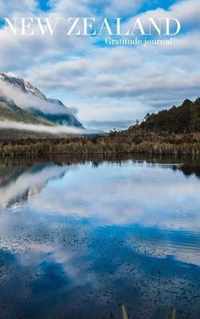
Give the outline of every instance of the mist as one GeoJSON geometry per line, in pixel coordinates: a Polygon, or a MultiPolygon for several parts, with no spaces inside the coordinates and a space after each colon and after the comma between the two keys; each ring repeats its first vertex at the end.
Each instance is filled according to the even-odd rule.
{"type": "Polygon", "coordinates": [[[84,129],[77,128],[68,126],[49,126],[41,125],[27,124],[20,122],[15,122],[4,120],[6,121],[0,121],[0,129],[8,129],[21,130],[39,133],[55,134],[53,135],[60,134],[84,134],[88,133],[89,134],[90,132],[84,129]]]}

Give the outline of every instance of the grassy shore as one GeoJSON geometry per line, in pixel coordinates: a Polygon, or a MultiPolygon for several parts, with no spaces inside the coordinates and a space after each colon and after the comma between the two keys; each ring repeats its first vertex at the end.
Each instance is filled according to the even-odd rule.
{"type": "Polygon", "coordinates": [[[59,137],[53,138],[47,137],[41,138],[30,138],[22,137],[15,139],[0,139],[0,158],[14,158],[18,157],[33,158],[38,158],[48,156],[52,156],[57,154],[62,155],[79,157],[102,156],[107,157],[112,156],[117,157],[137,154],[151,156],[157,156],[161,155],[168,156],[189,156],[193,158],[200,158],[200,133],[177,134],[173,133],[170,134],[166,132],[162,133],[157,133],[139,129],[133,128],[128,130],[119,132],[112,132],[105,136],[59,137]]]}

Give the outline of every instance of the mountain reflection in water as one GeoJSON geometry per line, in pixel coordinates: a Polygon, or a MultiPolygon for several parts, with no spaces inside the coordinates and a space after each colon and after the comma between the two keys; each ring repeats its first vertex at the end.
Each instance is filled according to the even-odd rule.
{"type": "Polygon", "coordinates": [[[73,165],[62,165],[50,163],[27,166],[0,166],[0,318],[5,319],[60,318],[72,319],[93,318],[121,318],[121,304],[125,305],[130,318],[166,318],[174,307],[177,311],[176,318],[200,318],[200,182],[197,166],[162,164],[127,161],[121,164],[104,162],[100,165],[90,163],[73,165]]]}

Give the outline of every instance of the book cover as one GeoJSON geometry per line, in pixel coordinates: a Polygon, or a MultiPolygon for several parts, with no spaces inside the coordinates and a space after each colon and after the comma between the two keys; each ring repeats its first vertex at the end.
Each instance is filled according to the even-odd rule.
{"type": "Polygon", "coordinates": [[[0,0],[0,319],[185,319],[200,319],[200,99],[200,69],[199,65],[200,7],[199,0],[117,0],[0,0]]]}

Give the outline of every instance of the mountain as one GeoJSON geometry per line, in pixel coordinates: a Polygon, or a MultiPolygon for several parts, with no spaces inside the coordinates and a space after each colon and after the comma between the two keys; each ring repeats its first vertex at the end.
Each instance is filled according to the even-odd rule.
{"type": "Polygon", "coordinates": [[[28,122],[36,124],[39,123],[50,125],[60,125],[76,127],[82,128],[82,124],[79,122],[74,113],[75,113],[73,109],[65,106],[60,100],[47,98],[38,88],[34,87],[31,83],[26,81],[4,73],[0,73],[0,119],[6,119],[20,121],[20,115],[22,122],[28,122]]]}
{"type": "Polygon", "coordinates": [[[14,102],[15,101],[9,100],[5,97],[1,97],[0,95],[0,120],[7,120],[17,122],[21,122],[29,124],[35,124],[52,125],[51,123],[44,119],[40,119],[36,117],[30,113],[22,109],[15,104],[14,102]]]}
{"type": "Polygon", "coordinates": [[[188,133],[193,132],[200,132],[200,98],[198,98],[193,102],[187,98],[179,107],[173,106],[169,110],[165,110],[161,111],[156,114],[147,114],[144,120],[138,127],[144,129],[151,131],[158,132],[188,133]]]}

